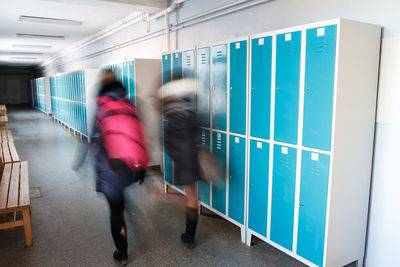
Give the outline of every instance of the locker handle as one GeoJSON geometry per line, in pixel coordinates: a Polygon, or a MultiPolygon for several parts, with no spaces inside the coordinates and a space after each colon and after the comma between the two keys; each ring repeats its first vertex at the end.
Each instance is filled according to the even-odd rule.
{"type": "Polygon", "coordinates": [[[277,87],[276,90],[279,90],[279,87],[277,87]]]}
{"type": "Polygon", "coordinates": [[[230,179],[232,179],[232,176],[229,176],[230,179]]]}
{"type": "Polygon", "coordinates": [[[252,90],[256,89],[254,88],[253,86],[252,90]]]}
{"type": "Polygon", "coordinates": [[[253,184],[250,184],[250,187],[253,187],[253,184]]]}
{"type": "Polygon", "coordinates": [[[230,87],[230,90],[232,90],[232,87],[230,87]]]}
{"type": "Polygon", "coordinates": [[[306,90],[309,91],[310,89],[311,88],[307,87],[306,90]]]}
{"type": "Polygon", "coordinates": [[[304,206],[304,203],[301,203],[301,206],[304,206]]]}
{"type": "Polygon", "coordinates": [[[273,193],[273,196],[276,196],[276,193],[273,193]]]}

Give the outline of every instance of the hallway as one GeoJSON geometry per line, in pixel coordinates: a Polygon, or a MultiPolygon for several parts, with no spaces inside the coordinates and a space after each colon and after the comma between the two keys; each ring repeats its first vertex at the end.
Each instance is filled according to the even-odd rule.
{"type": "MultiPolygon", "coordinates": [[[[29,181],[31,189],[38,186],[43,197],[31,199],[33,246],[29,248],[24,248],[24,230],[20,227],[13,230],[0,231],[0,266],[119,266],[112,258],[114,247],[109,229],[107,204],[101,195],[95,192],[93,175],[88,161],[77,173],[71,170],[71,164],[79,139],[68,133],[68,130],[38,111],[33,110],[26,106],[8,106],[9,127],[14,137],[15,145],[21,159],[29,162],[29,181]]],[[[179,236],[183,229],[184,218],[177,204],[182,196],[175,194],[164,195],[161,175],[148,175],[143,186],[133,185],[126,192],[127,209],[125,214],[128,226],[128,266],[304,266],[291,257],[263,242],[257,242],[250,248],[240,242],[240,229],[225,220],[212,216],[201,216],[196,239],[196,247],[192,250],[186,249],[180,242],[179,236]]]]}

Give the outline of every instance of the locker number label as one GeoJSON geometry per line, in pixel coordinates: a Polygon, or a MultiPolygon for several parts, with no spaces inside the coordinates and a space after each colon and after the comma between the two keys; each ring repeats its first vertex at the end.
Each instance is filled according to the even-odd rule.
{"type": "Polygon", "coordinates": [[[202,130],[202,135],[205,135],[205,130],[202,130]]]}
{"type": "Polygon", "coordinates": [[[234,45],[236,45],[236,49],[240,49],[240,42],[238,42],[234,45]]]}
{"type": "Polygon", "coordinates": [[[175,57],[178,58],[178,54],[175,54],[175,57]]]}
{"type": "Polygon", "coordinates": [[[283,154],[288,154],[288,147],[282,147],[281,152],[283,154]]]}
{"type": "Polygon", "coordinates": [[[317,36],[324,36],[325,34],[325,28],[318,28],[317,31],[317,36]]]}
{"type": "Polygon", "coordinates": [[[292,37],[292,34],[291,33],[287,33],[286,35],[285,33],[285,41],[291,41],[292,37]]]}
{"type": "Polygon", "coordinates": [[[314,161],[319,161],[319,154],[317,153],[311,153],[311,159],[314,161]]]}
{"type": "Polygon", "coordinates": [[[262,142],[257,142],[257,148],[262,149],[262,142]]]}
{"type": "Polygon", "coordinates": [[[165,56],[165,60],[169,59],[168,58],[166,54],[165,56]]]}
{"type": "Polygon", "coordinates": [[[264,38],[260,38],[258,41],[259,46],[260,45],[264,45],[264,38]]]}
{"type": "Polygon", "coordinates": [[[239,137],[235,137],[235,143],[239,143],[239,137]]]}
{"type": "Polygon", "coordinates": [[[221,133],[217,133],[217,138],[220,139],[221,137],[221,133]]]}

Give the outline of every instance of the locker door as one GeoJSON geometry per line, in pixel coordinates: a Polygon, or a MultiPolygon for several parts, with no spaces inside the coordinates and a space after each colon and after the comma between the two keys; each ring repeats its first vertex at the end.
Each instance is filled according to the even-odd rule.
{"type": "Polygon", "coordinates": [[[305,81],[304,102],[303,137],[303,145],[309,147],[330,151],[331,143],[332,120],[333,104],[334,78],[335,70],[336,40],[336,25],[332,25],[325,27],[311,29],[307,30],[306,49],[305,81]]]}
{"type": "Polygon", "coordinates": [[[245,138],[230,135],[229,162],[229,205],[228,216],[238,222],[244,225],[244,214],[245,192],[245,162],[246,142],[245,138]]]}
{"type": "Polygon", "coordinates": [[[126,98],[128,98],[128,100],[130,96],[129,91],[129,62],[124,62],[123,65],[123,85],[126,91],[126,98]]]}
{"type": "Polygon", "coordinates": [[[224,214],[226,213],[226,134],[221,133],[213,132],[212,139],[213,137],[213,154],[217,156],[220,160],[223,166],[222,167],[221,177],[213,181],[212,186],[212,207],[217,210],[224,214]]]}
{"type": "Polygon", "coordinates": [[[275,145],[274,148],[272,192],[271,221],[271,240],[276,243],[289,250],[292,250],[294,215],[295,186],[296,174],[296,166],[297,150],[293,148],[275,145]]]}
{"type": "Polygon", "coordinates": [[[249,189],[249,211],[248,224],[250,229],[265,237],[266,237],[267,224],[268,202],[269,166],[269,143],[252,140],[251,139],[250,144],[249,189]]]}
{"type": "MultiPolygon", "coordinates": [[[[171,80],[171,55],[169,54],[164,54],[162,58],[162,84],[165,84],[171,80]]],[[[132,62],[130,62],[130,65],[133,65],[132,62]]],[[[130,78],[131,80],[131,77],[130,78]]]]}
{"type": "Polygon", "coordinates": [[[176,52],[172,54],[172,78],[174,79],[178,79],[182,78],[182,52],[176,52]]]}
{"type": "Polygon", "coordinates": [[[329,155],[316,153],[304,150],[302,153],[302,163],[300,193],[299,220],[298,225],[297,254],[314,263],[317,265],[322,266],[323,262],[325,231],[327,200],[329,176],[329,169],[330,159],[329,155]]]}
{"type": "Polygon", "coordinates": [[[118,80],[122,85],[123,81],[123,65],[124,64],[121,63],[117,64],[118,73],[117,74],[117,78],[118,80]]]}
{"type": "Polygon", "coordinates": [[[165,136],[166,138],[167,128],[167,121],[164,121],[164,180],[169,183],[172,184],[173,184],[172,167],[172,161],[169,157],[167,152],[166,141],[165,136]]]}
{"type": "MultiPolygon", "coordinates": [[[[130,61],[132,62],[129,62],[129,98],[134,105],[136,104],[136,100],[135,83],[135,66],[134,61],[130,61]]],[[[169,66],[169,76],[171,72],[170,67],[169,66]]],[[[164,75],[163,78],[164,80],[164,75]]]]}
{"type": "Polygon", "coordinates": [[[252,39],[251,58],[252,63],[251,70],[251,109],[250,114],[251,118],[250,133],[251,136],[265,139],[270,139],[270,117],[271,95],[271,74],[272,52],[272,36],[267,37],[252,39]]]}
{"type": "Polygon", "coordinates": [[[200,126],[208,128],[210,127],[210,67],[210,48],[208,47],[198,49],[197,60],[197,81],[198,85],[197,96],[197,108],[199,123],[200,126]]]}
{"type": "Polygon", "coordinates": [[[227,45],[226,44],[222,45],[212,46],[212,124],[214,129],[222,130],[225,131],[227,126],[227,45]]]}
{"type": "Polygon", "coordinates": [[[245,40],[243,41],[230,43],[230,132],[246,135],[246,95],[247,81],[247,41],[245,40]]]}
{"type": "MultiPolygon", "coordinates": [[[[188,79],[195,79],[195,50],[189,50],[183,52],[183,78],[188,79]]],[[[195,104],[196,98],[195,94],[193,94],[189,97],[191,98],[193,104],[195,104]]]]}
{"type": "MultiPolygon", "coordinates": [[[[199,200],[204,203],[208,205],[210,205],[210,182],[200,181],[198,183],[198,192],[199,200]]],[[[210,150],[210,131],[206,130],[202,129],[204,130],[201,130],[201,137],[200,135],[201,140],[201,144],[205,149],[210,150]]]]}
{"type": "Polygon", "coordinates": [[[287,143],[297,144],[298,116],[299,94],[300,64],[301,31],[277,35],[276,46],[276,72],[275,105],[275,129],[274,127],[275,140],[287,143]]]}

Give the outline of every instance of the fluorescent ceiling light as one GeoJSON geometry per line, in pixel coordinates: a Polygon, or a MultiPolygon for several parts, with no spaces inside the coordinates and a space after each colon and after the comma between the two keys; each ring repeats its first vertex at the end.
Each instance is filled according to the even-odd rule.
{"type": "Polygon", "coordinates": [[[43,55],[43,53],[33,52],[12,52],[9,54],[14,55],[43,55]]]}
{"type": "Polygon", "coordinates": [[[65,36],[48,35],[31,34],[29,34],[17,33],[16,35],[17,37],[28,38],[46,39],[59,39],[64,40],[65,38],[65,36]]]}
{"type": "Polygon", "coordinates": [[[16,48],[26,48],[31,49],[29,48],[38,49],[49,49],[53,46],[47,45],[35,45],[19,44],[13,44],[13,47],[16,48]]]}
{"type": "Polygon", "coordinates": [[[70,25],[73,26],[80,26],[82,25],[82,21],[72,20],[55,18],[43,17],[29,16],[21,15],[19,18],[20,21],[25,22],[43,23],[48,24],[70,25]]]}
{"type": "Polygon", "coordinates": [[[26,60],[35,60],[39,58],[35,57],[10,57],[10,59],[26,60]]]}

